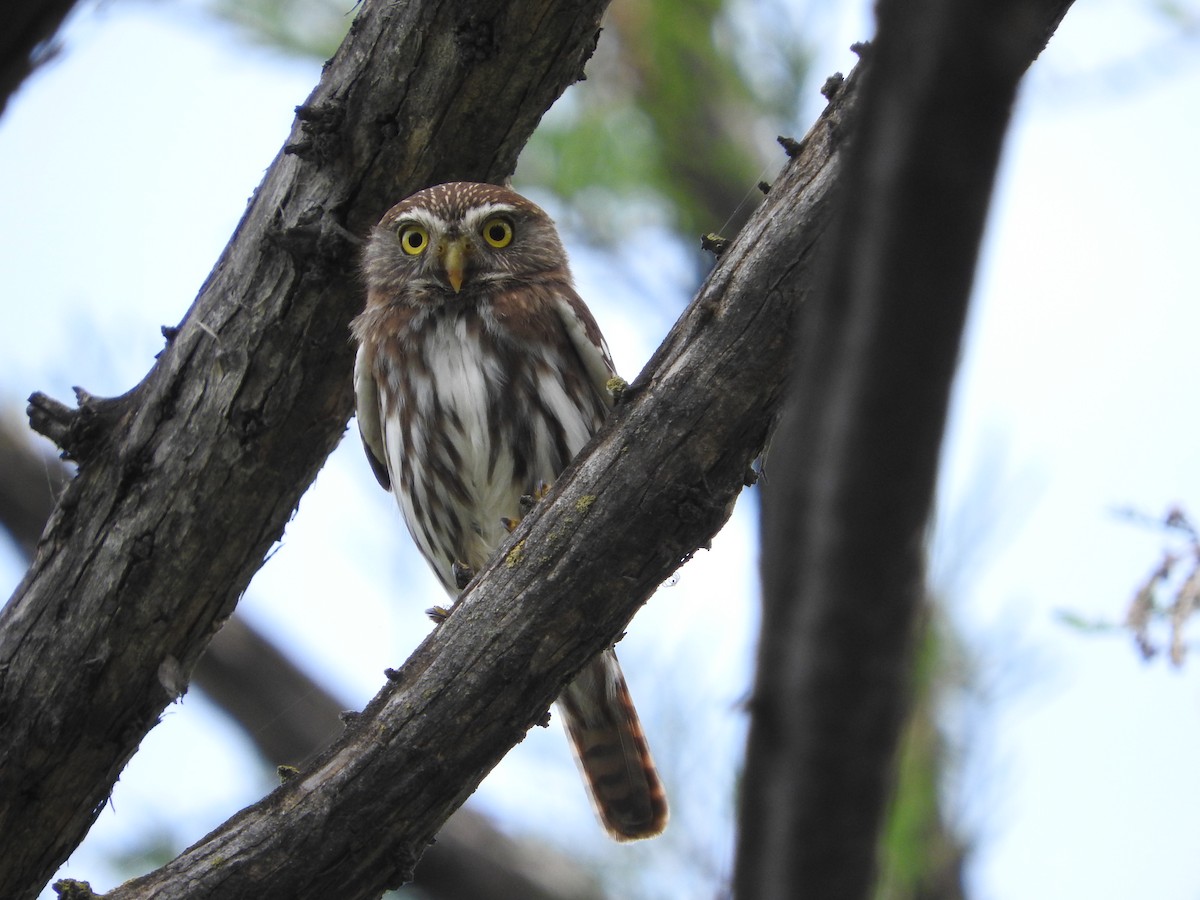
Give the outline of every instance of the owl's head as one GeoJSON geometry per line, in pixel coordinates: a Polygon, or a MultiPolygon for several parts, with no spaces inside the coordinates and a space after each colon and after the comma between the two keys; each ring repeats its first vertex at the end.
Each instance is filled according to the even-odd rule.
{"type": "Polygon", "coordinates": [[[537,206],[512,190],[491,184],[455,182],[424,189],[392,207],[373,230],[364,253],[364,270],[371,291],[417,303],[440,303],[455,295],[473,296],[487,290],[549,278],[568,279],[566,254],[550,217],[537,206]]]}

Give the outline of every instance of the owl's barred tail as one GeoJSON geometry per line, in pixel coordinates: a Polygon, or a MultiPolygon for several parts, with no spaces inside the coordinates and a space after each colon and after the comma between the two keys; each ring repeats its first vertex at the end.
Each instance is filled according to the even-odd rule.
{"type": "Polygon", "coordinates": [[[558,707],[569,739],[602,824],[614,839],[625,841],[649,838],[662,832],[667,823],[668,811],[665,791],[656,771],[647,742],[615,654],[609,649],[589,663],[558,697],[558,707]]]}

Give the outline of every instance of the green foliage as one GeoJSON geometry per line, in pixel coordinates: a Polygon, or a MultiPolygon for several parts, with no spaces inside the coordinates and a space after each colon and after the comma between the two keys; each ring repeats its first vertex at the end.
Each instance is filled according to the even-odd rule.
{"type": "Polygon", "coordinates": [[[750,211],[764,166],[776,167],[775,133],[789,128],[797,115],[797,95],[808,69],[810,54],[788,28],[755,34],[738,30],[738,22],[772,23],[778,18],[769,10],[738,16],[742,5],[718,0],[616,0],[606,21],[606,33],[588,70],[588,80],[551,113],[522,158],[520,179],[548,189],[585,214],[586,232],[604,243],[618,241],[604,214],[616,205],[623,211],[620,221],[666,225],[691,242],[705,231],[735,232],[750,211]]]}

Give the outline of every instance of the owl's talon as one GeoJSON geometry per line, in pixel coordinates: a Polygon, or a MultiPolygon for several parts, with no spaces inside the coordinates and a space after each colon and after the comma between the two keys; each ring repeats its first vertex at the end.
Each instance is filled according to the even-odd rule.
{"type": "Polygon", "coordinates": [[[511,534],[519,525],[522,519],[518,518],[501,517],[500,521],[507,532],[511,534]]]}
{"type": "Polygon", "coordinates": [[[426,615],[433,621],[435,625],[440,625],[450,616],[450,609],[436,605],[425,610],[426,615]]]}
{"type": "Polygon", "coordinates": [[[456,561],[452,563],[452,573],[456,586],[459,591],[465,590],[469,583],[474,578],[475,572],[472,568],[460,562],[456,561]]]}
{"type": "Polygon", "coordinates": [[[523,494],[519,499],[519,508],[521,519],[516,520],[513,524],[514,529],[518,522],[528,515],[536,503],[540,502],[549,493],[551,486],[548,482],[543,481],[539,483],[538,487],[530,494],[523,494]]]}

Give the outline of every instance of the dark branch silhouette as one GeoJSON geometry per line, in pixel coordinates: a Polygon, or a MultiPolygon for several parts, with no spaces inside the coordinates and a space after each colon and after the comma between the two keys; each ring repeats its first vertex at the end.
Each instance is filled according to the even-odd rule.
{"type": "Polygon", "coordinates": [[[876,843],[894,775],[893,756],[912,690],[910,646],[924,592],[925,537],[954,370],[994,174],[1018,82],[1068,8],[1070,0],[925,0],[915,3],[881,2],[878,37],[872,44],[838,204],[838,221],[821,264],[822,275],[797,336],[797,370],[786,412],[772,443],[762,514],[764,614],[740,817],[735,887],[738,898],[869,898],[874,884],[876,843]]]}
{"type": "Polygon", "coordinates": [[[10,98],[33,72],[52,58],[58,49],[53,40],[55,33],[75,4],[77,0],[10,0],[0,10],[0,115],[4,112],[10,98]]]}

